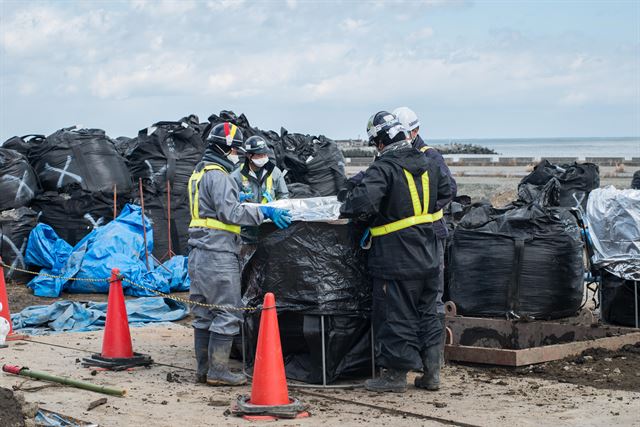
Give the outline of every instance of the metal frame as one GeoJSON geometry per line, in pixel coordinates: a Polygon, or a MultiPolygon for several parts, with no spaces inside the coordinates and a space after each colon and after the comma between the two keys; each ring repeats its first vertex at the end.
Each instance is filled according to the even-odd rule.
{"type": "MultiPolygon", "coordinates": [[[[288,386],[292,388],[328,389],[344,389],[359,388],[364,386],[364,382],[355,384],[340,384],[328,385],[326,378],[326,351],[327,349],[325,343],[325,315],[320,315],[321,338],[322,358],[322,384],[301,384],[297,382],[293,384],[289,383],[288,386]]],[[[245,329],[245,322],[243,319],[241,326],[242,356],[242,373],[249,378],[253,377],[246,372],[246,352],[245,329]]],[[[375,342],[373,328],[373,320],[371,319],[370,333],[371,341],[372,378],[376,378],[375,351],[375,342]]]]}

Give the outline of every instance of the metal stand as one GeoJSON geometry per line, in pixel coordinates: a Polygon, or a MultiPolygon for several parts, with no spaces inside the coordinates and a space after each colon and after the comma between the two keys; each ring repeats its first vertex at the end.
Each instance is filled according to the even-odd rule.
{"type": "MultiPolygon", "coordinates": [[[[325,334],[325,324],[324,315],[320,315],[322,359],[322,385],[309,384],[289,383],[288,386],[292,388],[329,389],[344,389],[359,388],[364,386],[364,382],[355,384],[346,384],[328,385],[326,378],[326,357],[325,334]]],[[[243,320],[241,327],[242,353],[242,371],[245,376],[252,379],[252,376],[247,373],[246,368],[246,362],[245,321],[243,320]]],[[[376,378],[375,351],[375,346],[373,327],[373,322],[371,319],[371,325],[370,332],[371,340],[372,378],[376,378]]]]}

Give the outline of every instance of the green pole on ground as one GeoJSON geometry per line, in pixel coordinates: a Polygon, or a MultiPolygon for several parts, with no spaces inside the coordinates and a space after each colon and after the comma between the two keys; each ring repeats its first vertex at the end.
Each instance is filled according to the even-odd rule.
{"type": "Polygon", "coordinates": [[[89,383],[52,375],[43,372],[33,371],[28,368],[5,364],[1,369],[5,372],[17,375],[24,376],[36,379],[58,383],[78,388],[105,394],[116,396],[123,396],[126,394],[126,390],[120,390],[103,386],[96,385],[89,383]]]}

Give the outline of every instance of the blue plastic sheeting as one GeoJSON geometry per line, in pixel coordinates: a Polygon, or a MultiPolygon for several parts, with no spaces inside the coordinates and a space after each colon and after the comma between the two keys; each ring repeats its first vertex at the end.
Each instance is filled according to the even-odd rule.
{"type": "MultiPolygon", "coordinates": [[[[29,335],[40,335],[44,333],[72,331],[77,332],[99,330],[105,327],[107,303],[63,301],[59,301],[49,305],[33,306],[25,308],[21,312],[10,315],[14,330],[20,333],[25,333],[29,335]]],[[[148,323],[168,322],[180,320],[189,313],[186,305],[167,298],[144,297],[125,301],[129,323],[133,325],[148,323]]]]}
{"type": "MultiPolygon", "coordinates": [[[[46,224],[38,224],[32,231],[29,237],[25,258],[27,264],[42,267],[41,273],[64,277],[59,279],[39,275],[28,283],[36,296],[57,297],[64,291],[75,293],[107,293],[110,284],[106,281],[69,280],[69,278],[83,279],[110,278],[111,268],[119,268],[122,275],[126,278],[145,287],[165,293],[176,291],[187,291],[189,287],[189,278],[187,270],[187,258],[183,256],[175,256],[160,266],[150,265],[151,271],[146,268],[141,210],[139,206],[127,204],[116,219],[104,226],[96,228],[72,248],[68,243],[58,237],[54,230],[46,224]]],[[[123,281],[124,294],[135,296],[151,296],[153,293],[123,281]]],[[[153,231],[151,225],[145,217],[145,223],[149,254],[153,247],[153,231]]]]}
{"type": "Polygon", "coordinates": [[[40,408],[36,414],[35,419],[36,425],[46,427],[98,427],[98,424],[84,422],[71,417],[40,408]]]}

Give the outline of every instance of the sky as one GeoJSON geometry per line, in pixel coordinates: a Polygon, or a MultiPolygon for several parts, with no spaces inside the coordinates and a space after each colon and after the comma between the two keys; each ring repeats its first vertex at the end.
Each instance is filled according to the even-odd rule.
{"type": "Polygon", "coordinates": [[[81,1],[0,1],[0,142],[14,135],[37,133],[49,134],[62,127],[77,125],[105,129],[110,136],[135,136],[139,130],[161,120],[175,120],[195,112],[203,122],[212,113],[228,110],[246,114],[252,125],[267,129],[325,135],[335,139],[365,137],[368,117],[379,111],[408,105],[421,119],[421,134],[427,138],[485,138],[615,136],[640,136],[640,0],[626,1],[416,1],[189,0],[81,1]]]}

